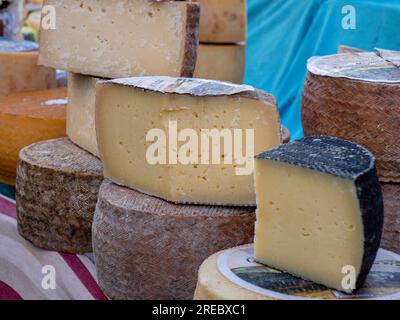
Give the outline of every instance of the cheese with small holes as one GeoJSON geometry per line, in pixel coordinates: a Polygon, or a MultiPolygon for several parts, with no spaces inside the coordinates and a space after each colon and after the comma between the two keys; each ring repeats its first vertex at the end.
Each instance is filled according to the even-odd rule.
{"type": "Polygon", "coordinates": [[[24,91],[29,91],[46,89],[56,87],[56,74],[54,69],[37,65],[38,55],[38,48],[37,44],[29,41],[18,41],[0,37],[0,74],[2,78],[0,82],[0,97],[5,96],[13,92],[24,91]]]}
{"type": "Polygon", "coordinates": [[[207,257],[215,252],[237,245],[251,243],[254,236],[255,208],[184,205],[179,205],[164,201],[115,184],[105,179],[100,189],[98,201],[93,223],[93,247],[99,284],[108,297],[114,299],[142,300],[175,299],[192,299],[196,284],[198,268],[207,257]]]}
{"type": "Polygon", "coordinates": [[[245,44],[200,44],[198,50],[198,54],[194,77],[215,80],[226,81],[241,84],[243,80],[245,68],[245,44]]]}
{"type": "Polygon", "coordinates": [[[336,138],[324,136],[317,136],[298,140],[261,154],[256,157],[255,180],[257,199],[257,217],[255,237],[255,257],[257,261],[269,266],[338,290],[350,293],[363,285],[379,249],[383,225],[383,205],[382,194],[378,179],[373,155],[366,149],[353,143],[336,138]],[[347,272],[350,277],[345,279],[347,272]]]}
{"type": "Polygon", "coordinates": [[[101,161],[97,158],[76,146],[66,138],[48,140],[33,144],[21,150],[18,163],[16,191],[18,230],[21,235],[38,247],[49,250],[83,254],[92,251],[92,245],[91,228],[96,205],[98,192],[103,178],[101,161]]]}
{"type": "Polygon", "coordinates": [[[246,29],[247,23],[246,0],[193,0],[200,3],[201,8],[200,23],[200,42],[217,43],[234,43],[246,41],[246,29]]]}
{"type": "Polygon", "coordinates": [[[192,77],[195,67],[198,41],[200,8],[198,4],[189,2],[177,1],[159,2],[147,0],[143,1],[89,0],[82,1],[70,0],[45,0],[44,5],[54,6],[56,13],[56,28],[52,28],[50,16],[49,17],[49,27],[41,29],[39,63],[44,65],[77,73],[110,78],[149,75],[162,75],[192,77]]]}
{"type": "Polygon", "coordinates": [[[255,205],[255,196],[253,176],[254,162],[254,154],[274,148],[281,143],[281,132],[278,108],[275,99],[270,95],[253,87],[211,80],[164,77],[140,77],[97,82],[96,103],[96,127],[100,156],[103,162],[106,177],[117,183],[173,202],[221,205],[255,205]]]}
{"type": "Polygon", "coordinates": [[[99,78],[92,77],[84,75],[69,73],[68,76],[68,96],[67,119],[67,134],[71,141],[94,155],[99,156],[97,144],[95,125],[95,110],[96,90],[95,85],[99,78]]]}
{"type": "Polygon", "coordinates": [[[66,116],[67,92],[66,88],[58,88],[41,91],[23,92],[14,93],[0,99],[0,181],[4,183],[15,184],[16,167],[18,158],[18,154],[21,149],[33,143],[48,139],[57,138],[66,136],[66,116]]]}

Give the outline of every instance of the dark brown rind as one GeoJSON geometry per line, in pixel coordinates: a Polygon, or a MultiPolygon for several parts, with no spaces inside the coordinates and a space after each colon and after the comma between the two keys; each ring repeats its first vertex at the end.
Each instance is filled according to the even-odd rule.
{"type": "Polygon", "coordinates": [[[384,230],[381,245],[384,248],[395,252],[400,254],[400,184],[396,184],[382,183],[381,186],[383,194],[383,198],[385,210],[384,230]]]}
{"type": "Polygon", "coordinates": [[[105,180],[100,189],[98,202],[93,224],[93,244],[99,284],[109,298],[116,299],[157,299],[192,299],[196,284],[198,268],[207,257],[218,251],[238,245],[252,242],[254,234],[255,208],[244,208],[186,205],[176,205],[154,197],[148,196],[105,180]]]}
{"type": "Polygon", "coordinates": [[[381,243],[384,219],[384,213],[383,198],[381,189],[375,167],[371,170],[367,171],[356,179],[355,182],[362,218],[364,229],[364,250],[362,262],[359,274],[356,283],[356,290],[362,287],[374,262],[381,243]]]}
{"type": "Polygon", "coordinates": [[[400,84],[377,83],[318,75],[308,72],[302,96],[302,118],[303,128],[305,136],[314,135],[330,135],[349,140],[362,145],[369,149],[376,157],[379,179],[383,182],[400,182],[400,147],[398,134],[400,126],[400,84]]]}
{"type": "Polygon", "coordinates": [[[195,70],[196,63],[197,59],[197,51],[199,43],[200,9],[200,5],[196,3],[188,3],[186,12],[187,16],[186,35],[187,33],[186,41],[184,47],[184,52],[181,73],[179,74],[183,77],[193,77],[195,70]]]}
{"type": "Polygon", "coordinates": [[[17,171],[16,195],[18,230],[21,235],[35,245],[43,249],[73,253],[86,253],[92,251],[91,236],[91,227],[99,188],[103,179],[101,162],[95,157],[74,145],[67,139],[55,139],[33,144],[21,150],[17,171]]]}

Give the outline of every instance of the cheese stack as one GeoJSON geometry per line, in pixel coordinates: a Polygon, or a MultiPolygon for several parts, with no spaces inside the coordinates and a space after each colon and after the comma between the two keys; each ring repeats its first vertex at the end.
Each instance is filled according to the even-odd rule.
{"type": "Polygon", "coordinates": [[[376,156],[379,178],[382,184],[386,210],[385,229],[383,246],[400,253],[400,204],[398,197],[400,190],[400,149],[399,144],[400,112],[400,52],[377,49],[376,52],[356,52],[311,58],[308,63],[308,73],[303,92],[302,107],[302,115],[303,127],[305,135],[312,135],[325,134],[340,137],[360,144],[368,148],[376,156]]]}
{"type": "MultiPolygon", "coordinates": [[[[253,157],[239,140],[238,157],[246,160],[237,168],[229,162],[212,166],[207,164],[147,165],[146,148],[152,145],[151,140],[142,145],[148,131],[155,129],[168,131],[169,122],[178,123],[177,130],[190,127],[196,135],[201,128],[254,130],[256,152],[272,148],[281,143],[281,130],[277,105],[272,96],[248,86],[236,85],[230,82],[242,82],[244,63],[244,47],[235,43],[244,41],[245,25],[240,25],[241,31],[233,31],[228,26],[217,32],[207,29],[207,21],[200,26],[200,4],[192,1],[105,1],[45,0],[44,5],[54,5],[57,13],[57,28],[41,29],[39,60],[40,64],[69,71],[67,126],[68,135],[74,143],[91,153],[87,153],[65,140],[51,140],[29,146],[20,153],[17,183],[17,200],[19,230],[24,237],[42,248],[79,253],[90,250],[90,224],[97,192],[101,179],[97,156],[103,161],[106,180],[101,186],[93,227],[93,247],[97,263],[99,283],[109,297],[119,299],[191,299],[195,288],[197,270],[202,260],[218,250],[251,242],[254,234],[255,199],[252,171],[253,157]],[[230,80],[226,82],[192,79],[197,76],[230,80]],[[235,176],[235,169],[250,171],[245,176],[235,176]],[[118,80],[104,80],[132,76],[149,76],[118,80]],[[208,43],[198,45],[202,33],[208,43]],[[167,201],[186,203],[194,205],[173,204],[167,201]],[[111,108],[116,117],[107,116],[111,108]],[[228,205],[219,207],[211,204],[228,205]],[[231,205],[246,206],[236,208],[231,205]]],[[[214,155],[220,160],[230,155],[218,152],[214,155]]],[[[241,7],[242,23],[245,7],[244,2],[240,1],[241,7]]],[[[229,20],[237,20],[234,11],[229,20]]],[[[226,15],[216,6],[218,14],[226,15]]]]}
{"type": "Polygon", "coordinates": [[[198,51],[198,58],[194,76],[200,78],[212,79],[237,83],[242,83],[244,77],[247,22],[246,0],[193,0],[200,4],[200,45],[198,51]]]}

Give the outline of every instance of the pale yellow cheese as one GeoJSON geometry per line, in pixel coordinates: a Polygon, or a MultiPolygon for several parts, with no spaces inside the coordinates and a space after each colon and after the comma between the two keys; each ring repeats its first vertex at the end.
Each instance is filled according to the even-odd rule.
{"type": "MultiPolygon", "coordinates": [[[[153,143],[145,138],[151,129],[159,129],[168,134],[170,122],[177,121],[177,132],[187,128],[192,129],[201,137],[200,130],[227,129],[231,134],[236,129],[243,129],[242,142],[246,139],[246,129],[254,130],[254,154],[277,147],[280,143],[280,125],[278,109],[272,97],[258,91],[250,91],[243,94],[228,94],[217,96],[206,95],[200,96],[190,94],[191,89],[188,89],[187,94],[165,93],[133,87],[131,81],[139,83],[142,78],[121,79],[118,84],[114,82],[103,82],[97,84],[96,111],[96,127],[100,153],[104,166],[105,176],[117,183],[173,202],[227,205],[255,205],[255,195],[252,171],[245,175],[237,175],[238,164],[226,164],[224,147],[212,153],[220,160],[220,164],[212,163],[204,164],[197,162],[191,164],[173,163],[169,161],[165,164],[150,164],[146,156],[153,143]],[[122,84],[126,79],[127,85],[122,84]]],[[[161,81],[169,85],[165,88],[173,88],[176,84],[185,90],[192,87],[217,86],[222,84],[206,80],[169,78],[165,81],[149,78],[157,87],[161,81]]],[[[176,146],[180,149],[185,143],[181,142],[176,146]]],[[[200,151],[197,160],[204,154],[200,151]]],[[[227,82],[222,86],[231,86],[227,82]]],[[[208,156],[212,159],[211,151],[208,156]]]]}
{"type": "Polygon", "coordinates": [[[273,298],[256,293],[241,287],[228,279],[218,270],[218,266],[217,264],[218,258],[223,252],[223,251],[214,254],[204,261],[199,270],[198,275],[198,280],[194,296],[194,300],[273,300],[273,298]]]}
{"type": "Polygon", "coordinates": [[[246,27],[247,23],[246,8],[246,0],[193,0],[200,3],[201,8],[200,29],[200,42],[219,43],[234,43],[246,41],[246,27]]]}
{"type": "Polygon", "coordinates": [[[131,1],[87,0],[83,1],[69,0],[45,0],[44,5],[54,6],[56,13],[56,28],[52,29],[50,12],[43,20],[46,24],[46,29],[42,27],[40,35],[40,48],[39,63],[43,65],[89,75],[109,78],[148,75],[193,76],[198,40],[199,16],[199,4],[180,1],[157,2],[148,0],[138,1],[131,1]]]}
{"type": "Polygon", "coordinates": [[[68,74],[68,96],[67,119],[67,134],[70,140],[82,148],[99,157],[97,143],[95,125],[95,104],[96,92],[95,87],[96,83],[99,79],[93,77],[71,73],[68,74]]]}
{"type": "Polygon", "coordinates": [[[14,92],[38,90],[53,88],[55,88],[57,83],[55,70],[50,68],[44,67],[37,65],[38,52],[4,52],[0,52],[0,74],[1,78],[0,85],[0,98],[14,92]]]}
{"type": "Polygon", "coordinates": [[[210,79],[223,81],[227,81],[239,84],[243,82],[245,67],[245,50],[246,48],[244,44],[199,44],[197,60],[194,76],[198,78],[210,79]]]}
{"type": "Polygon", "coordinates": [[[257,198],[257,217],[255,239],[255,256],[258,261],[267,265],[342,291],[342,281],[345,275],[341,270],[346,266],[354,266],[356,277],[360,273],[364,251],[364,233],[356,187],[353,181],[305,168],[269,160],[257,159],[256,164],[255,178],[257,198]]]}

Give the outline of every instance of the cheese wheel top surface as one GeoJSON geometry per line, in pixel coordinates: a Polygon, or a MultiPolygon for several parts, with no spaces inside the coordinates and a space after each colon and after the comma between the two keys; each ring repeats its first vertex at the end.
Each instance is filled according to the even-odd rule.
{"type": "Polygon", "coordinates": [[[14,115],[31,117],[32,118],[61,119],[66,119],[67,92],[67,88],[57,88],[55,89],[43,90],[39,91],[23,92],[14,93],[0,99],[0,113],[14,115]]]}
{"type": "Polygon", "coordinates": [[[25,52],[38,51],[39,47],[37,43],[30,41],[25,41],[17,40],[1,37],[0,38],[0,53],[5,52],[25,52]]]}
{"type": "Polygon", "coordinates": [[[354,179],[366,172],[372,169],[375,165],[375,158],[366,148],[348,141],[333,137],[323,136],[311,136],[282,145],[275,149],[267,151],[255,157],[259,159],[265,159],[283,162],[307,168],[325,172],[335,176],[350,179],[354,179]]]}
{"type": "Polygon", "coordinates": [[[377,52],[359,52],[338,54],[318,57],[313,57],[309,59],[307,67],[308,71],[316,75],[334,77],[339,77],[370,82],[385,83],[400,83],[400,70],[399,66],[400,60],[400,52],[378,49],[377,52]]]}

